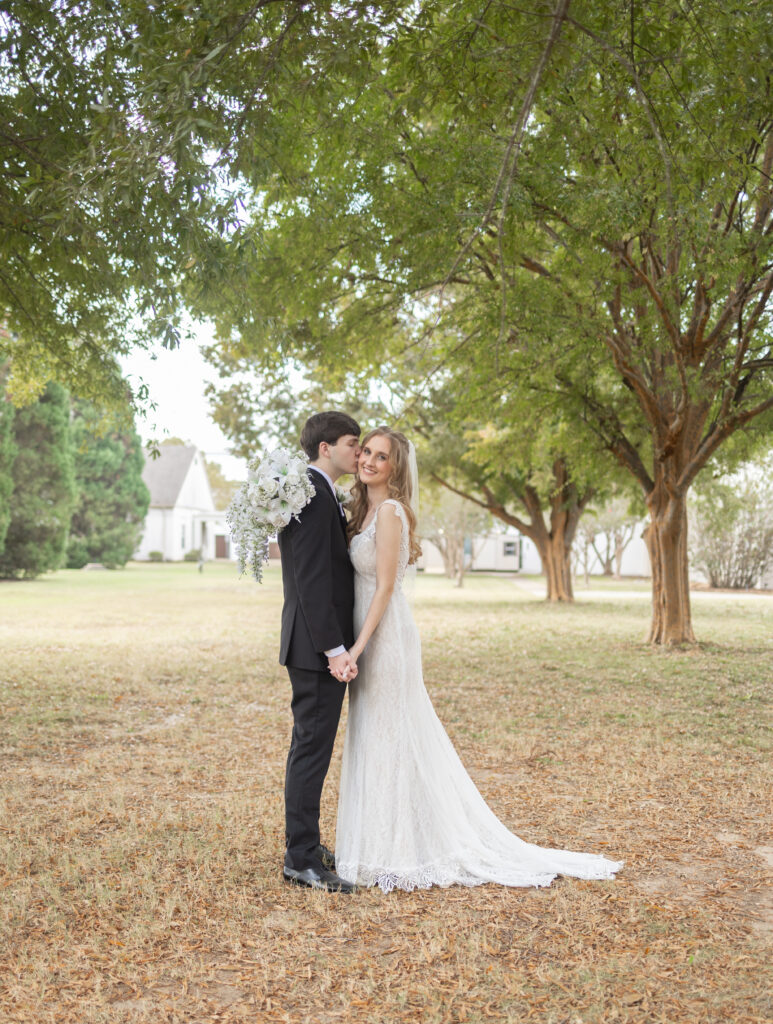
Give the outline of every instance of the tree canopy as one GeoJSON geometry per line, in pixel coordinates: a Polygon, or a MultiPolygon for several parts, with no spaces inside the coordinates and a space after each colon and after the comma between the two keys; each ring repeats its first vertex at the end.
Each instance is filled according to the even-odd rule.
{"type": "Polygon", "coordinates": [[[13,489],[13,467],[17,451],[14,439],[13,424],[14,408],[5,398],[2,392],[4,377],[3,367],[0,365],[0,552],[2,552],[7,531],[11,516],[10,500],[13,489]]]}
{"type": "Polygon", "coordinates": [[[697,474],[737,432],[768,428],[773,407],[770,300],[773,284],[773,127],[770,74],[773,30],[766,2],[753,0],[740,11],[712,0],[617,6],[593,0],[520,7],[504,1],[293,3],[142,5],[66,5],[6,4],[0,61],[7,123],[1,300],[15,337],[12,349],[15,394],[46,374],[105,379],[136,310],[171,344],[179,304],[217,321],[216,363],[261,374],[299,362],[367,401],[373,377],[403,386],[405,422],[431,387],[449,388],[458,399],[459,422],[497,423],[507,406],[514,431],[534,400],[630,476],[648,505],[654,603],[651,640],[675,644],[692,638],[687,580],[686,495],[697,474]]]}
{"type": "Polygon", "coordinates": [[[222,131],[221,102],[211,93],[204,102],[210,70],[252,22],[255,13],[234,2],[147,5],[136,0],[36,3],[9,0],[0,13],[0,114],[3,173],[0,177],[0,317],[11,333],[0,341],[0,352],[12,359],[11,393],[18,402],[34,397],[50,378],[62,381],[80,395],[122,404],[125,391],[115,358],[133,343],[174,345],[177,341],[181,278],[204,244],[204,231],[226,231],[234,213],[233,183],[215,166],[222,131]]]}
{"type": "Polygon", "coordinates": [[[76,498],[72,443],[69,421],[70,404],[67,392],[58,384],[50,383],[38,401],[15,412],[13,419],[14,441],[16,452],[12,467],[13,487],[9,500],[10,520],[0,556],[0,578],[31,578],[61,566],[64,556],[71,515],[76,498]]]}
{"type": "Polygon", "coordinates": [[[239,239],[252,238],[256,256],[234,277],[198,277],[195,299],[219,322],[220,353],[241,368],[259,368],[289,357],[321,364],[357,389],[370,374],[411,379],[416,394],[439,377],[465,401],[476,394],[484,408],[505,381],[514,412],[538,393],[622,467],[638,485],[652,516],[648,537],[654,580],[653,641],[674,643],[692,639],[687,581],[685,497],[696,474],[737,430],[769,426],[773,397],[769,299],[773,288],[771,176],[773,145],[769,75],[773,31],[765,4],[751,3],[740,13],[710,0],[685,6],[675,0],[629,9],[590,1],[526,12],[505,3],[389,5],[370,21],[345,25],[360,47],[334,54],[328,45],[342,18],[328,7],[316,13],[304,50],[284,51],[283,78],[266,86],[259,127],[248,119],[241,141],[241,169],[253,192],[239,239]]]}
{"type": "Polygon", "coordinates": [[[109,569],[124,566],[138,546],[150,500],[149,491],[142,479],[144,464],[140,439],[136,431],[116,428],[106,431],[100,425],[100,416],[90,405],[81,402],[76,405],[72,423],[77,499],[71,520],[67,551],[67,568],[81,568],[89,562],[99,562],[109,569]]]}

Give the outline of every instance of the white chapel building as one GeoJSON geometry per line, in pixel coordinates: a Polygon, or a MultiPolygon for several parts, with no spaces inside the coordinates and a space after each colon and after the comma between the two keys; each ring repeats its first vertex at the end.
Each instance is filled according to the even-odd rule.
{"type": "Polygon", "coordinates": [[[152,552],[160,552],[164,561],[181,561],[190,551],[199,551],[203,559],[231,558],[231,544],[223,510],[216,511],[202,453],[193,445],[164,445],[159,448],[160,454],[155,460],[146,454],[142,478],[150,492],[150,504],[141,541],[133,556],[135,560],[149,560],[152,552]]]}

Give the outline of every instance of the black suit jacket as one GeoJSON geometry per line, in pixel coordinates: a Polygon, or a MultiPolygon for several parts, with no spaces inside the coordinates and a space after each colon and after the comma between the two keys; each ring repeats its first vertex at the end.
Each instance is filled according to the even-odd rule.
{"type": "Polygon", "coordinates": [[[341,645],[351,647],[354,641],[353,630],[354,583],[353,570],[348,553],[346,522],[325,478],[310,468],[309,475],[315,487],[315,493],[310,502],[278,535],[281,559],[284,595],[281,625],[280,664],[314,670],[327,670],[327,659],[323,652],[341,645]]]}

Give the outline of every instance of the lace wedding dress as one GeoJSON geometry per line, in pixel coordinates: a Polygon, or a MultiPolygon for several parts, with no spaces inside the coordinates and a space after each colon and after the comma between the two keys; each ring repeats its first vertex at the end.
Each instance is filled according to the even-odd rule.
{"type": "Polygon", "coordinates": [[[488,882],[518,887],[547,886],[559,874],[588,879],[610,879],[623,865],[596,855],[542,848],[523,841],[510,832],[488,807],[468,775],[433,708],[423,682],[419,635],[401,585],[408,561],[408,524],[400,503],[389,499],[380,506],[371,524],[351,541],[350,554],[355,570],[355,635],[362,626],[376,586],[375,524],[377,515],[398,515],[403,525],[397,583],[386,611],[360,659],[358,676],[349,686],[349,706],[339,798],[336,843],[337,874],[364,886],[378,885],[385,892],[457,884],[472,886],[488,882]]]}

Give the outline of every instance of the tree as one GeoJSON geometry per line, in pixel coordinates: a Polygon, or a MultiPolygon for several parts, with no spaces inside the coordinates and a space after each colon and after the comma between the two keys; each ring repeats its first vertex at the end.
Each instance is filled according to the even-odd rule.
{"type": "Polygon", "coordinates": [[[0,554],[2,554],[6,534],[11,517],[11,497],[13,489],[13,466],[16,454],[16,447],[13,434],[13,426],[14,410],[12,405],[5,396],[4,386],[6,375],[3,368],[0,364],[0,554]]]}
{"type": "Polygon", "coordinates": [[[217,463],[206,460],[206,470],[216,509],[226,509],[237,491],[241,486],[241,482],[228,480],[223,472],[222,467],[217,463]]]}
{"type": "Polygon", "coordinates": [[[547,600],[551,602],[571,602],[574,598],[571,571],[571,549],[580,519],[594,492],[592,486],[579,487],[571,475],[565,457],[557,456],[552,465],[550,476],[526,468],[519,470],[516,462],[499,471],[461,470],[467,481],[458,485],[436,475],[438,482],[453,492],[485,510],[533,541],[539,554],[547,588],[547,600]]]}
{"type": "MultiPolygon", "coordinates": [[[[365,431],[378,424],[395,422],[397,414],[394,408],[389,408],[381,398],[371,400],[366,388],[353,387],[350,393],[336,389],[325,366],[308,365],[302,374],[296,366],[290,382],[284,370],[252,380],[236,380],[219,390],[210,384],[207,389],[214,421],[232,443],[232,453],[247,460],[272,447],[299,447],[299,439],[304,423],[311,414],[334,407],[352,416],[365,431]]],[[[224,362],[223,376],[227,378],[229,370],[224,362]]]]}
{"type": "Polygon", "coordinates": [[[589,516],[578,526],[575,553],[576,571],[581,566],[587,587],[592,567],[596,564],[604,576],[621,577],[622,560],[624,553],[634,536],[642,517],[632,512],[632,503],[621,497],[615,497],[600,508],[592,507],[588,509],[589,516]]]}
{"type": "Polygon", "coordinates": [[[579,576],[580,570],[582,570],[585,586],[588,587],[590,583],[590,571],[594,559],[593,542],[596,535],[597,525],[591,509],[591,514],[578,524],[572,554],[574,562],[574,570],[575,576],[579,576]]]}
{"type": "Polygon", "coordinates": [[[770,300],[773,289],[773,121],[770,117],[770,32],[764,5],[747,5],[741,13],[712,1],[618,8],[588,0],[555,8],[552,17],[503,4],[390,4],[369,18],[341,20],[331,6],[317,9],[306,49],[284,50],[284,84],[267,83],[259,120],[248,117],[239,143],[253,197],[239,238],[253,237],[257,257],[231,280],[199,274],[196,302],[217,319],[224,352],[244,365],[265,366],[274,357],[338,363],[343,373],[398,363],[403,353],[419,354],[424,377],[456,372],[483,390],[504,378],[514,393],[541,393],[566,420],[596,440],[638,485],[651,517],[646,533],[653,575],[652,643],[677,644],[693,640],[687,573],[687,494],[703,466],[734,433],[768,425],[773,407],[770,300]],[[355,61],[330,46],[334,37],[354,45],[355,61]],[[418,307],[426,329],[417,333],[408,326],[418,307]]]}
{"type": "Polygon", "coordinates": [[[273,442],[294,443],[307,416],[313,411],[332,406],[348,411],[364,428],[382,422],[395,423],[421,439],[418,451],[423,480],[431,480],[488,515],[494,516],[532,539],[539,552],[546,577],[548,601],[572,601],[570,553],[577,522],[593,493],[604,494],[612,468],[587,458],[570,439],[570,431],[542,417],[539,405],[510,410],[508,395],[495,402],[488,393],[479,401],[463,403],[461,389],[451,380],[419,402],[408,403],[402,363],[394,369],[394,378],[383,365],[378,399],[369,400],[367,381],[355,380],[347,390],[335,394],[336,370],[320,364],[306,370],[315,383],[307,388],[283,379],[281,369],[274,384],[237,380],[220,390],[210,388],[214,419],[233,444],[236,453],[251,457],[271,437],[273,442]],[[467,417],[473,413],[490,417],[483,425],[467,417]],[[571,472],[568,466],[574,456],[577,464],[571,472]],[[519,427],[510,426],[515,418],[519,427]]]}
{"type": "Polygon", "coordinates": [[[747,589],[758,586],[761,578],[773,562],[773,456],[761,462],[749,464],[731,477],[705,480],[694,496],[691,509],[692,529],[691,551],[695,566],[705,573],[712,587],[747,589]]]}
{"type": "Polygon", "coordinates": [[[248,8],[234,0],[211,3],[150,4],[133,0],[112,4],[88,0],[77,6],[9,1],[0,14],[0,102],[4,171],[0,184],[0,317],[11,333],[0,341],[0,354],[12,358],[11,392],[15,401],[30,401],[51,378],[68,383],[76,394],[123,407],[125,390],[115,358],[133,343],[177,345],[182,304],[181,282],[206,246],[206,231],[226,232],[234,219],[237,173],[229,174],[227,153],[241,113],[237,94],[249,94],[277,54],[263,51],[256,19],[263,8],[263,27],[286,22],[285,5],[259,0],[248,8]],[[246,82],[240,77],[245,69],[225,63],[237,76],[230,82],[220,66],[231,51],[239,48],[255,74],[246,82]]]}
{"type": "Polygon", "coordinates": [[[72,428],[75,457],[77,500],[72,516],[67,551],[67,568],[80,568],[89,562],[99,562],[111,569],[124,566],[138,545],[150,500],[149,492],[142,479],[144,463],[140,438],[135,430],[115,429],[106,431],[96,410],[87,404],[79,402],[75,407],[72,428]]]}
{"type": "Polygon", "coordinates": [[[635,536],[636,529],[643,516],[631,508],[632,503],[624,497],[615,497],[602,508],[597,510],[595,520],[596,532],[591,539],[591,545],[601,567],[604,575],[620,578],[624,552],[635,536]]]}
{"type": "Polygon", "coordinates": [[[13,424],[17,452],[13,467],[13,489],[10,506],[11,516],[0,561],[0,578],[30,578],[62,566],[71,515],[76,496],[72,444],[69,420],[69,399],[66,391],[58,384],[51,383],[37,402],[15,412],[13,424]]]}
{"type": "Polygon", "coordinates": [[[421,487],[419,518],[419,535],[433,544],[439,552],[443,561],[445,576],[454,580],[457,587],[462,587],[466,570],[471,566],[477,553],[475,547],[479,534],[489,531],[492,517],[485,511],[477,507],[466,498],[450,493],[445,487],[421,487]],[[469,544],[469,554],[466,549],[469,544]]]}

